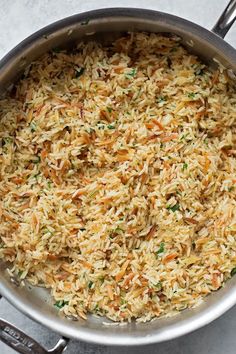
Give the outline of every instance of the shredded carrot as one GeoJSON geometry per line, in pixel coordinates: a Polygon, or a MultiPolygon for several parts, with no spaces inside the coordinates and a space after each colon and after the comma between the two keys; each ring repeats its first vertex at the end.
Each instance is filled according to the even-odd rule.
{"type": "Polygon", "coordinates": [[[184,220],[189,223],[196,224],[198,224],[198,221],[193,218],[190,218],[184,217],[184,220]]]}
{"type": "Polygon", "coordinates": [[[24,250],[24,251],[31,250],[31,246],[28,244],[23,244],[23,246],[22,246],[24,250]]]}
{"type": "Polygon", "coordinates": [[[221,254],[222,251],[219,249],[214,249],[204,252],[204,255],[210,255],[217,254],[221,254]]]}
{"type": "Polygon", "coordinates": [[[61,170],[62,173],[66,173],[69,169],[71,165],[70,161],[69,160],[65,160],[63,163],[61,170]]]}
{"type": "Polygon", "coordinates": [[[216,71],[215,72],[212,78],[212,86],[214,86],[218,81],[219,75],[219,71],[218,70],[216,71]]]}
{"type": "Polygon", "coordinates": [[[170,254],[166,256],[163,258],[163,262],[164,264],[176,258],[177,256],[178,258],[178,254],[177,253],[173,253],[171,254],[170,254]]]}
{"type": "Polygon", "coordinates": [[[129,154],[125,154],[127,155],[121,155],[116,157],[116,160],[120,162],[124,162],[130,159],[130,158],[129,154]]]}
{"type": "Polygon", "coordinates": [[[102,146],[112,144],[114,143],[114,139],[108,139],[106,140],[105,140],[97,142],[96,143],[97,146],[102,146]]]}
{"type": "Polygon", "coordinates": [[[152,121],[155,125],[159,127],[160,130],[164,130],[164,127],[163,126],[158,120],[154,119],[152,121]]]}
{"type": "Polygon", "coordinates": [[[12,178],[12,180],[13,182],[19,185],[20,183],[21,185],[24,180],[22,177],[16,177],[18,176],[12,178]]]}
{"type": "Polygon", "coordinates": [[[157,227],[156,225],[153,225],[150,230],[146,236],[146,240],[150,240],[155,234],[157,227]]]}
{"type": "Polygon", "coordinates": [[[130,260],[126,260],[122,266],[120,271],[116,274],[115,279],[117,282],[121,280],[123,277],[128,266],[130,262],[130,260]]]}
{"type": "Polygon", "coordinates": [[[37,117],[39,115],[44,106],[44,104],[43,104],[39,105],[39,106],[36,111],[35,114],[37,117]]]}
{"type": "Polygon", "coordinates": [[[118,155],[126,155],[130,152],[128,150],[124,149],[119,149],[117,152],[118,155]]]}
{"type": "Polygon", "coordinates": [[[35,213],[33,213],[32,216],[32,225],[34,226],[35,230],[39,224],[39,220],[35,213]]]}
{"type": "Polygon", "coordinates": [[[109,285],[108,283],[107,288],[108,295],[111,301],[112,300],[114,299],[112,288],[110,284],[109,285]]]}
{"type": "Polygon", "coordinates": [[[30,203],[28,200],[27,202],[21,205],[18,209],[20,211],[22,211],[29,208],[30,207],[30,203]]]}
{"type": "Polygon", "coordinates": [[[60,185],[61,184],[61,180],[60,179],[57,175],[55,170],[53,169],[52,168],[50,175],[51,173],[51,178],[56,185],[60,185]]]}
{"type": "Polygon", "coordinates": [[[73,193],[72,198],[73,199],[74,199],[78,198],[86,193],[86,189],[84,188],[80,189],[79,189],[73,193]]]}
{"type": "Polygon", "coordinates": [[[49,254],[47,256],[48,259],[53,261],[58,259],[58,256],[57,255],[49,254]]]}
{"type": "Polygon", "coordinates": [[[132,271],[125,279],[123,285],[126,286],[127,286],[134,277],[135,275],[132,271]]]}
{"type": "Polygon", "coordinates": [[[42,168],[43,175],[47,178],[50,176],[50,172],[48,168],[47,167],[43,167],[45,168],[42,168]]]}
{"type": "Polygon", "coordinates": [[[172,134],[161,136],[160,137],[160,138],[162,142],[167,142],[177,139],[179,135],[176,133],[172,133],[172,134]]]}
{"type": "Polygon", "coordinates": [[[154,128],[154,124],[152,123],[145,123],[145,125],[147,129],[151,129],[154,128]]]}
{"type": "Polygon", "coordinates": [[[48,155],[48,153],[46,149],[43,149],[41,152],[41,159],[44,160],[48,155]]]}
{"type": "Polygon", "coordinates": [[[90,263],[86,261],[83,261],[81,262],[83,266],[89,269],[92,269],[92,267],[91,263],[90,263]]]}
{"type": "Polygon", "coordinates": [[[212,278],[212,285],[216,288],[220,287],[219,286],[219,279],[217,274],[215,273],[213,273],[212,278]]]}
{"type": "Polygon", "coordinates": [[[205,156],[204,171],[207,172],[210,166],[211,162],[207,156],[206,154],[205,156]]]}
{"type": "Polygon", "coordinates": [[[148,174],[146,173],[142,173],[141,178],[141,182],[144,184],[148,179],[148,174]]]}

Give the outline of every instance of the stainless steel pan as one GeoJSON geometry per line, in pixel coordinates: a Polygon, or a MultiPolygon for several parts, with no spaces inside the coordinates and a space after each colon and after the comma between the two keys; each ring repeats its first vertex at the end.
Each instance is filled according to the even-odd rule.
{"type": "MultiPolygon", "coordinates": [[[[212,65],[216,65],[215,59],[222,63],[229,71],[231,75],[235,77],[236,69],[236,50],[222,39],[230,28],[236,18],[236,0],[232,0],[221,16],[211,32],[195,24],[175,16],[159,12],[142,9],[120,8],[115,8],[92,11],[67,18],[48,26],[37,32],[22,42],[3,58],[0,64],[0,92],[4,91],[11,85],[30,62],[46,51],[54,47],[67,47],[80,40],[96,38],[96,40],[111,41],[122,32],[129,31],[168,32],[175,33],[181,37],[184,45],[191,51],[197,54],[212,65]]],[[[226,311],[236,303],[236,278],[230,279],[224,288],[209,296],[203,304],[195,309],[185,310],[173,318],[156,320],[145,324],[132,323],[125,326],[107,326],[107,320],[96,318],[92,316],[86,321],[81,320],[75,321],[60,317],[54,307],[47,291],[39,288],[32,288],[26,284],[21,284],[14,278],[10,277],[6,270],[7,264],[0,263],[0,293],[19,310],[36,321],[59,333],[63,336],[54,349],[47,351],[32,339],[9,323],[0,319],[0,339],[20,353],[31,354],[61,353],[66,346],[69,338],[109,345],[137,345],[161,342],[187,333],[203,326],[215,319],[226,311]]]]}

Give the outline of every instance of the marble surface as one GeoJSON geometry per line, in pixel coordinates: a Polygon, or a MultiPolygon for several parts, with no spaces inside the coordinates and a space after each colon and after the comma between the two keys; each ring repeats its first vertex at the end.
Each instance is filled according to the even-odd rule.
{"type": "MultiPolygon", "coordinates": [[[[77,0],[0,0],[0,58],[6,54],[13,47],[27,36],[44,26],[54,21],[73,14],[97,8],[113,7],[117,6],[124,7],[140,7],[154,9],[174,14],[185,18],[197,23],[210,29],[227,3],[227,0],[152,0],[89,0],[85,1],[77,0]]],[[[171,341],[159,344],[134,348],[121,347],[121,348],[98,346],[80,342],[70,341],[66,354],[142,354],[149,354],[153,353],[166,354],[236,354],[236,307],[234,307],[223,316],[209,325],[193,333],[171,341]]],[[[30,320],[21,314],[4,300],[0,301],[0,317],[4,318],[18,326],[48,348],[52,347],[58,340],[59,336],[30,320]]],[[[236,48],[236,23],[225,39],[236,48]]],[[[0,354],[14,354],[15,352],[0,342],[0,354]]]]}

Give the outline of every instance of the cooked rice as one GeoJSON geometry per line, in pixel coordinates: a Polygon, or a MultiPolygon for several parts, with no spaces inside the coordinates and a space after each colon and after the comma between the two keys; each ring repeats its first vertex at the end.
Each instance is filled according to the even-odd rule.
{"type": "Polygon", "coordinates": [[[67,315],[85,318],[87,313],[102,315],[116,321],[130,321],[133,317],[143,322],[159,316],[172,315],[186,308],[199,304],[206,295],[220,288],[229,277],[236,272],[236,206],[235,195],[236,174],[235,152],[236,92],[223,68],[211,70],[195,56],[190,54],[181,46],[178,37],[158,34],[137,33],[118,39],[112,46],[106,46],[93,42],[82,44],[74,52],[52,52],[33,63],[11,93],[0,100],[1,174],[0,186],[1,206],[1,257],[12,262],[12,271],[35,285],[42,285],[50,289],[57,306],[67,315]]]}

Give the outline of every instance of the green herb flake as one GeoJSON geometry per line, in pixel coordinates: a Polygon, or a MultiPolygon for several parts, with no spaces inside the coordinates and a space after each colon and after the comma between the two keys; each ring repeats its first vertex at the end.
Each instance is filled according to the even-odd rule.
{"type": "Polygon", "coordinates": [[[94,309],[95,312],[99,312],[100,310],[99,305],[97,303],[94,309]]]}
{"type": "Polygon", "coordinates": [[[166,98],[162,96],[157,99],[157,103],[162,103],[166,102],[166,98]]]}
{"type": "Polygon", "coordinates": [[[128,302],[123,298],[121,298],[120,301],[121,305],[124,305],[128,302]]]}
{"type": "Polygon", "coordinates": [[[192,93],[188,93],[187,97],[188,95],[188,98],[193,99],[195,98],[195,93],[191,92],[192,93]]]}
{"type": "Polygon", "coordinates": [[[161,241],[160,246],[159,250],[155,253],[158,255],[163,253],[164,251],[164,246],[165,246],[164,242],[162,242],[161,241]]]}
{"type": "Polygon", "coordinates": [[[195,71],[194,75],[195,74],[197,76],[202,76],[204,73],[203,69],[199,68],[195,71]]]}
{"type": "Polygon", "coordinates": [[[158,282],[155,284],[153,284],[154,287],[160,289],[162,288],[162,282],[158,281],[160,282],[158,282]]]}
{"type": "Polygon", "coordinates": [[[92,128],[88,128],[90,129],[85,129],[85,131],[89,134],[91,134],[96,131],[92,128]]]}
{"type": "Polygon", "coordinates": [[[38,180],[38,179],[41,174],[39,171],[38,173],[33,176],[36,180],[37,182],[38,180]]]}
{"type": "Polygon", "coordinates": [[[23,273],[23,270],[21,270],[18,272],[18,276],[21,277],[23,273]]]}
{"type": "Polygon", "coordinates": [[[126,77],[129,78],[133,77],[134,78],[137,72],[137,69],[133,68],[130,72],[126,74],[126,77]]]}
{"type": "Polygon", "coordinates": [[[167,210],[171,210],[173,212],[178,211],[180,208],[179,204],[177,203],[173,206],[167,206],[167,210]]]}
{"type": "Polygon", "coordinates": [[[31,132],[35,132],[37,128],[36,123],[32,121],[31,120],[30,127],[31,132]]]}
{"type": "Polygon", "coordinates": [[[187,169],[188,168],[188,164],[186,163],[184,163],[182,169],[183,171],[187,169]]]}
{"type": "Polygon", "coordinates": [[[89,289],[91,289],[93,285],[93,282],[91,281],[89,281],[88,286],[89,289]]]}
{"type": "Polygon", "coordinates": [[[234,190],[234,186],[232,186],[228,188],[229,193],[230,192],[234,190]]]}
{"type": "Polygon", "coordinates": [[[52,182],[50,181],[47,182],[48,189],[51,189],[52,185],[52,182]]]}
{"type": "Polygon", "coordinates": [[[124,230],[118,226],[114,231],[115,233],[119,233],[124,232],[124,230]]]}
{"type": "Polygon", "coordinates": [[[75,67],[75,71],[76,71],[75,77],[78,78],[84,73],[85,69],[82,67],[75,67]]]}
{"type": "Polygon", "coordinates": [[[58,309],[62,309],[64,306],[69,304],[69,302],[68,301],[60,300],[58,301],[55,303],[54,302],[54,306],[58,308],[58,309]]]}
{"type": "Polygon", "coordinates": [[[236,273],[236,267],[232,269],[230,274],[232,275],[230,276],[234,276],[236,273]]]}
{"type": "Polygon", "coordinates": [[[110,107],[107,107],[107,111],[110,113],[114,110],[110,107]]]}
{"type": "Polygon", "coordinates": [[[107,128],[111,130],[116,128],[115,127],[114,125],[113,125],[107,125],[107,128]]]}
{"type": "Polygon", "coordinates": [[[6,137],[2,138],[2,146],[9,144],[11,144],[13,141],[14,140],[10,137],[6,137]]]}
{"type": "Polygon", "coordinates": [[[40,163],[41,159],[40,156],[36,156],[34,160],[32,162],[36,164],[40,163]]]}
{"type": "Polygon", "coordinates": [[[43,230],[44,234],[50,234],[48,235],[53,236],[53,232],[52,232],[47,228],[46,228],[43,230]]]}

